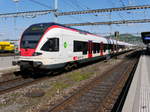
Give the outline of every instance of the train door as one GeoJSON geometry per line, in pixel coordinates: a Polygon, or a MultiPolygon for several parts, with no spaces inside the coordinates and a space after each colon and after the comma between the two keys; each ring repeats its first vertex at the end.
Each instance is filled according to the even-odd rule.
{"type": "Polygon", "coordinates": [[[88,43],[88,58],[91,58],[92,56],[93,43],[94,42],[90,41],[88,43]]]}
{"type": "Polygon", "coordinates": [[[103,56],[103,53],[104,45],[102,41],[100,44],[100,56],[103,56]]]}

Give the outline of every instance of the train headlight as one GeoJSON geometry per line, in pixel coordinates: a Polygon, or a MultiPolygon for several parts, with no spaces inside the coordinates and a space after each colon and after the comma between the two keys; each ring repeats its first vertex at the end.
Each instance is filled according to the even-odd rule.
{"type": "Polygon", "coordinates": [[[34,52],[32,56],[38,56],[43,54],[39,52],[34,52]]]}

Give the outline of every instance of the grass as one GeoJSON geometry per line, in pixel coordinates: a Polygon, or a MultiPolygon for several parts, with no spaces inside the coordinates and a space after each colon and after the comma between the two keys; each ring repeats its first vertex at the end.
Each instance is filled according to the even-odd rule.
{"type": "Polygon", "coordinates": [[[4,104],[0,103],[0,107],[4,107],[9,105],[8,104],[4,104]]]}
{"type": "Polygon", "coordinates": [[[14,98],[19,97],[21,95],[18,93],[13,93],[10,95],[14,98]]]}
{"type": "Polygon", "coordinates": [[[83,80],[89,79],[88,78],[92,75],[89,73],[83,72],[85,73],[79,72],[76,72],[72,73],[72,74],[68,76],[72,81],[79,82],[83,80]]]}
{"type": "Polygon", "coordinates": [[[64,89],[69,87],[70,85],[64,82],[62,82],[58,81],[60,82],[55,82],[52,87],[52,88],[47,91],[44,97],[51,97],[57,93],[57,91],[60,91],[64,89]]]}
{"type": "MultiPolygon", "coordinates": [[[[40,107],[41,109],[40,110],[44,109],[43,110],[48,108],[49,104],[53,103],[52,104],[55,103],[55,101],[57,101],[57,94],[59,96],[59,94],[61,94],[62,93],[63,96],[63,91],[65,91],[65,89],[68,89],[70,87],[74,86],[75,84],[78,84],[80,82],[84,80],[86,80],[92,77],[92,75],[94,75],[96,73],[96,71],[98,71],[99,70],[99,67],[96,66],[96,67],[95,66],[89,67],[81,70],[77,70],[72,72],[69,72],[69,73],[65,74],[65,76],[63,76],[63,78],[61,78],[55,81],[54,79],[54,82],[49,82],[46,88],[48,89],[46,90],[45,95],[38,99],[31,99],[30,101],[33,102],[33,103],[30,103],[30,105],[33,107],[35,106],[36,107],[36,105],[40,105],[40,107]],[[49,88],[47,88],[48,86],[49,88]],[[43,102],[41,103],[41,102],[43,102]],[[36,103],[34,104],[34,103],[36,103]],[[54,102],[53,102],[54,101],[54,102]],[[38,103],[37,102],[38,102],[38,103]],[[40,102],[40,103],[39,103],[40,102]]],[[[29,108],[28,106],[25,106],[29,108]]],[[[67,93],[68,91],[66,91],[67,93]]],[[[64,92],[65,93],[65,92],[64,92]]],[[[26,109],[25,110],[26,110],[26,109]]]]}
{"type": "Polygon", "coordinates": [[[61,90],[67,88],[69,85],[67,83],[63,82],[58,82],[53,85],[53,89],[58,90],[58,89],[61,90]]]}
{"type": "Polygon", "coordinates": [[[73,72],[65,77],[66,80],[59,80],[56,82],[54,82],[49,90],[47,90],[46,94],[42,97],[42,101],[43,99],[45,103],[49,101],[49,99],[50,99],[57,94],[59,94],[59,92],[67,88],[73,86],[71,85],[76,83],[77,82],[81,82],[79,81],[85,80],[91,77],[92,75],[92,73],[87,71],[83,72],[77,71],[79,72],[73,72]],[[65,81],[68,80],[70,81],[65,81]],[[71,84],[70,82],[71,80],[71,84]]]}

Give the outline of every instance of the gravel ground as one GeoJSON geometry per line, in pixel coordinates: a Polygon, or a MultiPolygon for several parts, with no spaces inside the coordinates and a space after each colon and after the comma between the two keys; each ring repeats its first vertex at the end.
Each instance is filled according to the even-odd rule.
{"type": "Polygon", "coordinates": [[[40,83],[36,84],[23,88],[17,90],[0,96],[0,112],[46,112],[47,109],[51,107],[55,104],[61,101],[67,96],[71,94],[82,87],[85,84],[97,76],[100,75],[108,69],[115,65],[119,63],[122,59],[112,59],[106,62],[103,61],[98,63],[87,66],[83,68],[78,69],[71,72],[61,74],[61,75],[54,76],[49,78],[48,80],[42,81],[40,83]]]}
{"type": "Polygon", "coordinates": [[[17,76],[17,72],[20,71],[19,67],[17,66],[14,67],[11,67],[4,70],[0,70],[0,82],[6,81],[17,78],[18,77],[20,76],[17,76]]]}

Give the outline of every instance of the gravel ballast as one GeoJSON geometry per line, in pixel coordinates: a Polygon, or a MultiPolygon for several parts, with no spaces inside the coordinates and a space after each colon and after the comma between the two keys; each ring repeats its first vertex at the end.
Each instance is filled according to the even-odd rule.
{"type": "Polygon", "coordinates": [[[27,87],[23,88],[17,90],[0,96],[0,112],[43,112],[49,108],[53,107],[53,106],[67,97],[79,89],[85,84],[92,80],[93,79],[97,76],[103,74],[103,73],[117,64],[123,60],[121,59],[111,59],[106,62],[103,61],[78,69],[75,70],[67,73],[65,73],[55,76],[50,77],[48,80],[45,80],[27,87]]]}

